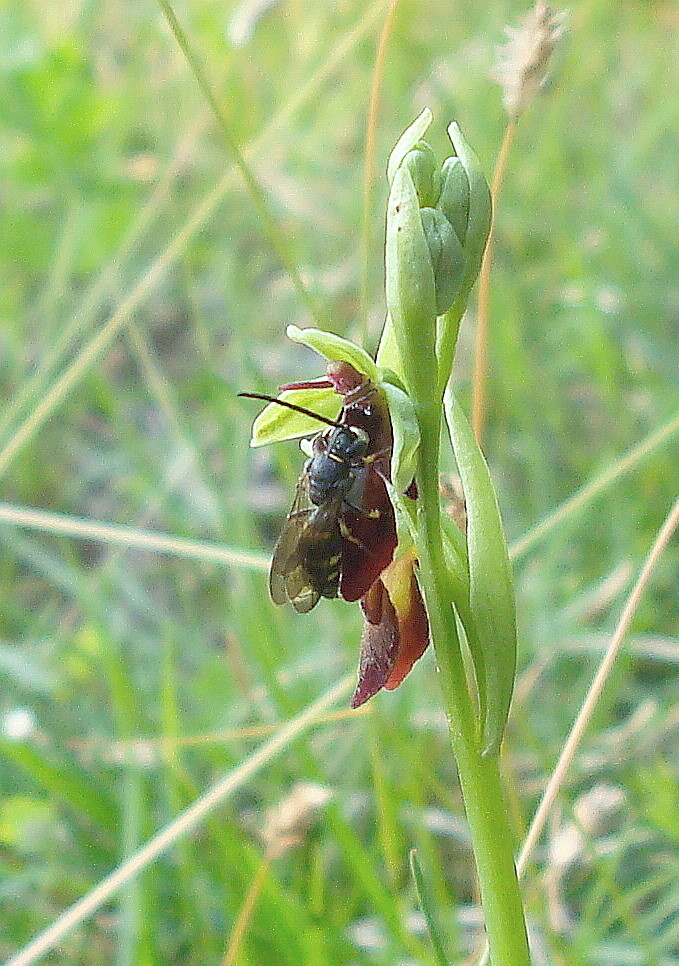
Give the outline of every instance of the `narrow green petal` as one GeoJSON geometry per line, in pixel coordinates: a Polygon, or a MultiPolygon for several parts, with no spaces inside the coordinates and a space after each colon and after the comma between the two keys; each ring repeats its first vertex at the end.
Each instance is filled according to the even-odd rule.
{"type": "Polygon", "coordinates": [[[486,712],[483,723],[484,753],[496,753],[502,738],[509,710],[516,670],[516,622],[514,589],[505,537],[495,494],[487,465],[467,420],[449,385],[444,396],[445,414],[465,496],[468,520],[467,541],[469,562],[470,608],[483,658],[483,667],[476,661],[477,676],[485,675],[486,712]]]}
{"type": "Polygon", "coordinates": [[[391,316],[387,313],[376,357],[377,365],[382,369],[387,369],[392,371],[404,383],[405,379],[398,346],[391,316]]]}
{"type": "Polygon", "coordinates": [[[290,340],[305,345],[331,361],[342,361],[350,363],[356,370],[369,378],[372,382],[376,383],[378,379],[378,369],[371,356],[363,349],[355,344],[332,333],[314,328],[301,329],[294,325],[287,325],[286,334],[290,340]]]}

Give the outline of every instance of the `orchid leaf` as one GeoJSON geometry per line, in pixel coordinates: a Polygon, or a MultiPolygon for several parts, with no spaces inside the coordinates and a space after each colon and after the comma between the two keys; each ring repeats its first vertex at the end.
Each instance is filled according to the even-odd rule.
{"type": "MultiPolygon", "coordinates": [[[[466,418],[449,385],[444,396],[445,414],[465,496],[467,512],[467,540],[469,563],[469,602],[471,615],[484,661],[475,660],[477,679],[485,682],[485,714],[482,721],[483,754],[497,753],[507,720],[516,671],[516,619],[514,590],[506,543],[498,506],[488,467],[466,418]]],[[[475,648],[471,647],[472,658],[475,658],[475,648]]]]}

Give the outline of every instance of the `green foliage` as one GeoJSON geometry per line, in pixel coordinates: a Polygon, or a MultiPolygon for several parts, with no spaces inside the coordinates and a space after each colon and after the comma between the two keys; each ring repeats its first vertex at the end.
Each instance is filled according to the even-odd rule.
{"type": "Polygon", "coordinates": [[[514,588],[502,523],[487,464],[474,438],[472,430],[452,391],[448,390],[444,398],[446,420],[465,496],[467,516],[467,540],[469,571],[469,605],[472,623],[467,632],[472,650],[482,712],[483,753],[497,753],[506,725],[516,673],[516,617],[514,588]]]}
{"type": "MultiPolygon", "coordinates": [[[[48,416],[1,466],[4,501],[239,547],[270,551],[303,461],[295,443],[253,453],[248,447],[252,408],[234,396],[307,377],[317,358],[284,338],[286,324],[313,324],[269,244],[225,153],[214,122],[156,7],[148,4],[31,4],[9,0],[0,11],[0,144],[3,226],[0,260],[0,453],[116,311],[125,320],[48,416]]],[[[360,629],[358,609],[325,601],[304,621],[269,604],[263,573],[2,523],[0,563],[0,960],[14,953],[222,775],[356,664],[360,629]]],[[[671,4],[592,2],[575,6],[550,86],[519,123],[497,215],[491,313],[490,421],[485,451],[511,544],[591,477],[615,466],[620,455],[673,418],[679,408],[676,237],[676,136],[679,126],[676,14],[671,4]]],[[[264,851],[254,829],[299,779],[318,781],[333,791],[333,803],[296,849],[272,863],[247,932],[242,963],[380,964],[435,961],[417,916],[406,851],[417,847],[433,905],[465,951],[476,947],[474,875],[431,654],[396,692],[381,695],[368,714],[325,721],[271,762],[200,828],[64,940],[49,961],[61,964],[218,963],[264,851]]],[[[355,338],[365,118],[382,4],[273,5],[260,15],[240,48],[227,39],[234,7],[196,2],[177,9],[312,293],[337,333],[355,338]]],[[[678,959],[676,838],[666,809],[677,780],[676,731],[677,541],[667,552],[561,801],[564,827],[586,789],[605,782],[623,790],[624,808],[606,829],[584,834],[574,864],[559,868],[548,848],[537,853],[527,894],[529,919],[546,962],[668,964],[678,959]],[[557,920],[544,895],[545,866],[564,914],[557,920]]],[[[601,495],[543,536],[514,566],[519,603],[519,680],[509,723],[506,770],[514,779],[517,842],[555,760],[636,569],[676,491],[676,432],[601,495]]],[[[384,160],[398,134],[426,101],[440,121],[457,118],[489,178],[505,124],[498,89],[487,79],[496,44],[524,6],[433,1],[400,7],[386,58],[377,136],[369,311],[373,341],[383,320],[384,160]]],[[[472,324],[461,323],[456,389],[466,408],[472,324]]],[[[438,158],[451,151],[441,125],[428,136],[438,158]]]]}

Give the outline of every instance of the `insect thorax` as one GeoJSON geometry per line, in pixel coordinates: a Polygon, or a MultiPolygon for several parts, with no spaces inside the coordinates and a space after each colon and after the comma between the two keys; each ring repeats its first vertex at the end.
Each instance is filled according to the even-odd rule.
{"type": "Polygon", "coordinates": [[[313,445],[313,455],[307,465],[308,492],[311,502],[318,506],[344,497],[351,487],[355,477],[355,469],[362,465],[369,443],[367,433],[354,427],[339,426],[315,438],[313,445]]]}

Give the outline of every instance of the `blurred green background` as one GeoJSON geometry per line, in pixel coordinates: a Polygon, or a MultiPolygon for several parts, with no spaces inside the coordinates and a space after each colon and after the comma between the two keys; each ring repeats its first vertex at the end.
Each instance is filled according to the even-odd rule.
{"type": "MultiPolygon", "coordinates": [[[[326,601],[305,618],[272,606],[266,593],[266,563],[303,460],[295,443],[253,453],[248,447],[252,406],[234,395],[321,373],[321,361],[283,337],[286,323],[313,324],[271,246],[194,78],[153,1],[5,0],[0,4],[0,379],[1,573],[0,635],[0,957],[10,956],[277,728],[356,666],[361,623],[357,607],[326,601]],[[249,567],[206,561],[182,545],[174,554],[97,539],[76,540],[43,518],[18,528],[8,505],[115,523],[260,554],[249,567]]],[[[491,302],[490,422],[485,444],[511,542],[648,435],[666,430],[666,439],[603,493],[516,559],[521,666],[504,761],[518,845],[646,552],[677,491],[679,456],[679,5],[674,2],[574,2],[549,86],[519,123],[499,208],[491,302]]],[[[431,654],[426,654],[399,690],[373,699],[366,712],[323,721],[249,781],[191,837],[162,858],[44,959],[53,964],[216,964],[222,962],[233,924],[265,853],[256,828],[300,780],[321,783],[333,799],[298,846],[270,864],[237,961],[241,964],[432,964],[407,866],[408,848],[417,847],[455,961],[477,946],[480,922],[466,828],[431,654]]],[[[679,604],[676,540],[662,559],[524,887],[536,963],[659,966],[679,962],[677,687],[679,604]]],[[[250,160],[325,326],[356,335],[366,112],[384,3],[218,3],[188,0],[176,12],[212,81],[234,135],[250,160]]],[[[384,313],[382,256],[387,154],[404,128],[427,104],[436,114],[430,140],[444,157],[446,123],[457,118],[490,178],[505,124],[499,87],[489,78],[505,28],[528,12],[521,3],[401,0],[388,44],[378,124],[368,314],[373,349],[384,313]]],[[[468,401],[473,319],[466,319],[456,369],[461,398],[468,401]]]]}

